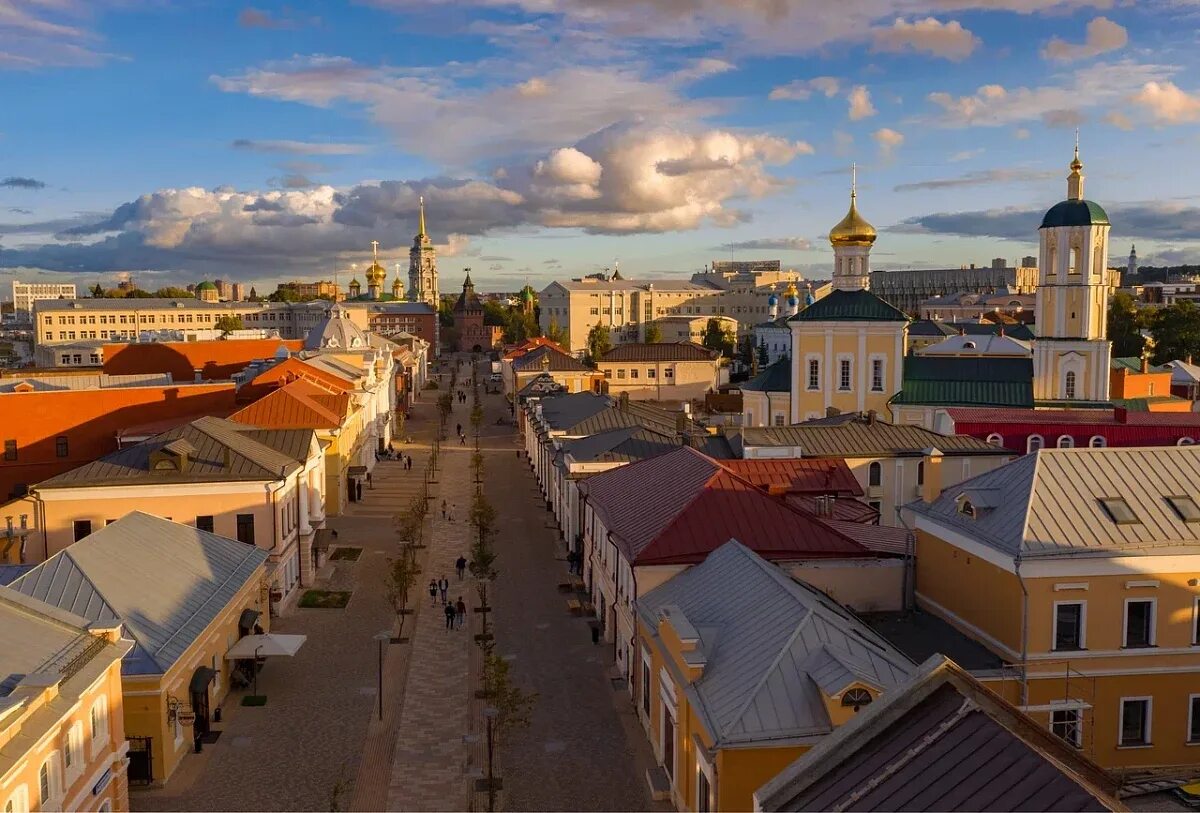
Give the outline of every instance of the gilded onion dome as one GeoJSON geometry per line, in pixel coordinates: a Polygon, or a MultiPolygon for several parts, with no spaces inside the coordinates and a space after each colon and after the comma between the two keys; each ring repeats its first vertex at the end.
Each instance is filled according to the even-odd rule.
{"type": "Polygon", "coordinates": [[[830,241],[834,246],[843,245],[872,245],[877,237],[876,229],[864,218],[859,213],[856,207],[856,193],[852,190],[849,210],[845,217],[830,231],[829,236],[830,241]]]}

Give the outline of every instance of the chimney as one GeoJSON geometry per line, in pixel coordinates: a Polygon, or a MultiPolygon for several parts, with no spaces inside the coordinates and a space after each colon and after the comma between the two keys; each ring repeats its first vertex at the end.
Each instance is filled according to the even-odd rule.
{"type": "Polygon", "coordinates": [[[194,368],[194,382],[198,383],[203,381],[202,368],[194,368]]]}
{"type": "Polygon", "coordinates": [[[918,486],[922,500],[928,503],[936,499],[942,491],[942,475],[941,468],[943,460],[943,453],[934,446],[924,450],[922,462],[923,478],[918,486]]]}
{"type": "Polygon", "coordinates": [[[678,433],[685,433],[688,427],[688,418],[686,414],[682,412],[677,412],[675,418],[675,428],[678,433]]]}
{"type": "Polygon", "coordinates": [[[1141,372],[1144,374],[1149,372],[1149,359],[1147,354],[1143,353],[1141,359],[1141,372]]]}
{"type": "Polygon", "coordinates": [[[629,396],[627,391],[622,391],[618,397],[618,408],[622,411],[627,411],[629,400],[629,396]]]}
{"type": "Polygon", "coordinates": [[[877,421],[877,411],[873,409],[868,411],[867,416],[867,421],[868,425],[875,425],[877,421]]]}
{"type": "Polygon", "coordinates": [[[840,414],[840,410],[835,407],[830,406],[826,408],[826,417],[832,417],[836,416],[840,414]]]}

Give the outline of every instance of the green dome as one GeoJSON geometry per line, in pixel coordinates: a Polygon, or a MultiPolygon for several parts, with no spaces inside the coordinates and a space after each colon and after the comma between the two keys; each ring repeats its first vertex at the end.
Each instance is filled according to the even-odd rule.
{"type": "Polygon", "coordinates": [[[203,281],[196,286],[196,290],[216,290],[216,285],[208,281],[203,281]]]}
{"type": "Polygon", "coordinates": [[[1107,214],[1099,204],[1089,200],[1066,200],[1057,204],[1047,211],[1039,228],[1046,228],[1095,225],[1111,225],[1107,214]]]}

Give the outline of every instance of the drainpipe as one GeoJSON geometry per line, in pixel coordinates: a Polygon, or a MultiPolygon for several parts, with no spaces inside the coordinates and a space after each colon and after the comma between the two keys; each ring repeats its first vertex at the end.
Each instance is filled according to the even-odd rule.
{"type": "Polygon", "coordinates": [[[1021,559],[1019,555],[1014,559],[1015,572],[1022,594],[1021,625],[1021,706],[1028,706],[1027,650],[1028,644],[1028,592],[1020,571],[1021,559]]]}
{"type": "Polygon", "coordinates": [[[915,607],[915,530],[906,522],[902,512],[902,506],[896,505],[894,510],[898,520],[907,531],[905,545],[904,575],[902,581],[902,612],[907,613],[915,607]]]}

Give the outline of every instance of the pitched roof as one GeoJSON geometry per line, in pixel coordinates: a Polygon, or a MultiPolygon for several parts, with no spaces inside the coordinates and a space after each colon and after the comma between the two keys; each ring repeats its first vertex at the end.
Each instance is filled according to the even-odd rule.
{"type": "Polygon", "coordinates": [[[836,425],[824,425],[818,422],[804,423],[789,426],[743,428],[743,446],[783,446],[800,447],[803,457],[868,457],[921,456],[931,446],[947,454],[1012,454],[973,437],[962,435],[943,435],[912,425],[898,425],[876,420],[872,423],[868,417],[850,414],[848,419],[836,425]]]}
{"type": "Polygon", "coordinates": [[[303,341],[274,338],[178,342],[110,343],[104,348],[104,370],[108,373],[170,373],[175,381],[192,381],[198,369],[201,377],[208,380],[227,379],[254,361],[299,352],[303,347],[303,341]]]}
{"type": "Polygon", "coordinates": [[[547,370],[557,372],[591,371],[591,369],[574,357],[548,345],[543,345],[535,348],[515,358],[512,362],[512,367],[514,371],[522,372],[547,370]]]}
{"type": "Polygon", "coordinates": [[[715,460],[690,447],[684,447],[588,478],[580,486],[629,562],[635,565],[693,563],[700,561],[727,540],[736,537],[753,550],[772,559],[830,556],[867,556],[866,548],[842,533],[833,531],[815,518],[769,495],[715,460]],[[645,510],[649,494],[653,496],[654,510],[645,510]]]}
{"type": "MultiPolygon", "coordinates": [[[[1110,363],[1110,369],[1115,370],[1122,370],[1132,373],[1142,373],[1142,358],[1136,357],[1119,357],[1111,358],[1110,363]]],[[[1148,365],[1147,372],[1154,373],[1165,373],[1171,371],[1171,367],[1164,365],[1148,365]]]]}
{"type": "Polygon", "coordinates": [[[159,387],[170,386],[175,382],[170,374],[152,373],[121,375],[110,375],[106,373],[79,375],[64,374],[60,375],[42,374],[33,374],[0,379],[0,393],[19,393],[25,391],[39,392],[44,391],[104,389],[136,387],[159,387]]]}
{"type": "Polygon", "coordinates": [[[1022,558],[1068,556],[1160,555],[1182,550],[1194,551],[1200,539],[1200,523],[1185,521],[1166,498],[1185,497],[1200,507],[1200,446],[1044,449],[945,490],[933,503],[916,502],[908,506],[919,517],[944,525],[1011,556],[1022,558]],[[1117,522],[1101,500],[1122,499],[1136,521],[1117,522]],[[976,506],[975,519],[960,512],[960,497],[976,506]]]}
{"type": "Polygon", "coordinates": [[[842,810],[871,811],[913,810],[924,811],[1085,811],[1126,809],[1115,797],[1118,788],[1114,780],[1067,744],[1004,701],[959,666],[939,655],[924,662],[910,680],[879,698],[799,758],[755,793],[755,808],[772,812],[842,810]]]}
{"type": "Polygon", "coordinates": [[[119,484],[130,485],[240,481],[274,481],[302,466],[308,454],[314,434],[312,429],[259,429],[224,419],[207,416],[163,433],[147,441],[121,449],[97,460],[39,483],[37,489],[70,488],[119,484]],[[155,467],[154,463],[163,449],[179,439],[187,440],[194,451],[186,454],[186,464],[181,468],[155,467]]]}
{"type": "Polygon", "coordinates": [[[268,558],[268,551],[142,512],[133,512],[61,551],[11,584],[12,589],[94,621],[121,621],[136,644],[122,665],[125,674],[161,674],[166,672],[219,615],[268,558]]]}
{"type": "Polygon", "coordinates": [[[1023,341],[1030,341],[1036,337],[1030,327],[1022,323],[1008,324],[1000,324],[992,322],[973,320],[949,322],[921,319],[911,323],[909,327],[909,336],[948,336],[964,333],[969,336],[994,335],[1002,331],[1006,336],[1023,341]]]}
{"type": "Polygon", "coordinates": [[[1172,382],[1178,384],[1187,384],[1200,382],[1200,366],[1185,361],[1177,360],[1167,362],[1164,366],[1172,370],[1172,382]]]}
{"type": "Polygon", "coordinates": [[[767,367],[756,376],[747,381],[737,385],[740,390],[747,391],[780,392],[791,392],[792,387],[791,366],[790,359],[784,356],[767,367]]]}
{"type": "Polygon", "coordinates": [[[867,290],[857,290],[853,291],[837,289],[792,316],[789,321],[909,321],[908,315],[867,290]]]}
{"type": "Polygon", "coordinates": [[[347,392],[332,393],[306,379],[297,379],[273,391],[241,410],[229,416],[229,420],[246,425],[276,429],[335,429],[341,427],[350,408],[350,396],[347,392]]]}
{"type": "Polygon", "coordinates": [[[1000,406],[1033,407],[1033,364],[1031,358],[991,357],[946,357],[909,355],[904,359],[902,390],[891,399],[894,404],[909,404],[968,406],[1000,406]]]}
{"type": "Polygon", "coordinates": [[[818,459],[791,458],[785,459],[772,459],[752,458],[723,461],[722,465],[761,488],[767,489],[773,492],[835,494],[854,496],[863,494],[862,488],[844,460],[836,458],[818,459]]]}
{"type": "Polygon", "coordinates": [[[575,462],[606,463],[610,462],[627,463],[659,455],[679,447],[683,441],[673,435],[666,435],[634,425],[565,441],[562,448],[564,457],[569,455],[575,462]]]}
{"type": "Polygon", "coordinates": [[[694,342],[687,341],[677,342],[637,343],[620,344],[601,357],[600,363],[625,362],[665,362],[714,361],[719,354],[694,342]]]}
{"type": "Polygon", "coordinates": [[[838,683],[831,665],[854,671],[866,683],[887,691],[903,681],[914,664],[839,604],[817,590],[793,579],[733,538],[713,551],[702,563],[687,569],[638,599],[637,610],[644,624],[656,633],[661,617],[690,624],[697,632],[705,661],[702,676],[693,682],[681,681],[718,748],[738,743],[788,739],[827,734],[832,728],[816,679],[821,671],[831,685],[838,683]]]}
{"type": "Polygon", "coordinates": [[[590,417],[608,409],[615,400],[608,396],[587,392],[578,393],[566,393],[543,398],[538,403],[542,418],[552,430],[566,430],[590,417]]]}
{"type": "Polygon", "coordinates": [[[559,393],[566,393],[566,387],[558,382],[548,373],[540,373],[525,384],[517,393],[518,399],[524,399],[533,396],[544,396],[559,393]]]}
{"type": "Polygon", "coordinates": [[[1029,342],[998,334],[986,334],[982,335],[953,335],[915,352],[921,356],[957,355],[976,354],[984,356],[1019,356],[1032,354],[1032,348],[1029,342]]]}

